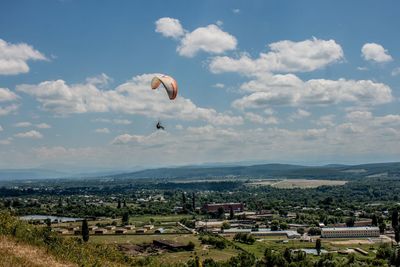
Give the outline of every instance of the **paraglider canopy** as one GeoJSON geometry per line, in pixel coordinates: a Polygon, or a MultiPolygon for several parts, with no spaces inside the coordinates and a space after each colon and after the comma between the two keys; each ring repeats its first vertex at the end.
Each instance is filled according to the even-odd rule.
{"type": "Polygon", "coordinates": [[[152,79],[151,84],[152,89],[156,89],[162,84],[166,91],[170,99],[170,100],[174,100],[176,97],[178,92],[178,88],[177,83],[173,78],[167,75],[157,75],[152,79]]]}

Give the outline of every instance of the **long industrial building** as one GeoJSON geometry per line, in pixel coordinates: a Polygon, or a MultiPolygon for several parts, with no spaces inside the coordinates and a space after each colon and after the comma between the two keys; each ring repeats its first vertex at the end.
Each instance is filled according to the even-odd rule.
{"type": "Polygon", "coordinates": [[[321,231],[321,237],[324,238],[348,238],[367,237],[378,237],[380,236],[380,232],[378,227],[336,227],[334,228],[322,228],[321,231]]]}

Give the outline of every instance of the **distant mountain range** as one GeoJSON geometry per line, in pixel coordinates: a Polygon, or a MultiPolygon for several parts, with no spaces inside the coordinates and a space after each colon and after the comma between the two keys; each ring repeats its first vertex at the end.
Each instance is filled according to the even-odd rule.
{"type": "Polygon", "coordinates": [[[57,178],[70,178],[107,177],[116,179],[163,178],[177,178],[181,179],[188,178],[232,177],[265,178],[272,178],[283,177],[287,178],[332,179],[347,179],[377,175],[388,173],[396,173],[400,174],[400,162],[395,162],[391,163],[379,163],[355,165],[349,165],[331,164],[323,166],[308,166],[284,164],[262,164],[246,166],[231,166],[227,164],[219,166],[208,165],[200,166],[190,166],[149,169],[138,171],[123,173],[116,171],[105,171],[82,173],[71,173],[63,171],[56,171],[44,169],[22,169],[18,170],[12,169],[0,170],[0,180],[12,180],[16,179],[21,180],[57,178]]]}
{"type": "Polygon", "coordinates": [[[355,177],[374,175],[385,173],[400,173],[400,161],[393,163],[380,163],[356,165],[343,165],[333,164],[322,166],[308,166],[284,164],[264,164],[245,166],[202,167],[190,166],[183,167],[165,168],[151,169],[115,175],[111,176],[113,178],[196,178],[223,177],[237,177],[260,178],[270,178],[283,177],[287,178],[332,179],[350,178],[355,177]]]}

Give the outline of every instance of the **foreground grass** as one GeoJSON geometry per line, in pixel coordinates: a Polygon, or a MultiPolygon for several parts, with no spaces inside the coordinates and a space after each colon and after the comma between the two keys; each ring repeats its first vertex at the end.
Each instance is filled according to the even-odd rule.
{"type": "Polygon", "coordinates": [[[0,236],[0,265],[1,267],[5,266],[10,267],[16,266],[37,267],[53,266],[56,267],[73,267],[78,265],[71,263],[63,262],[53,256],[48,254],[45,249],[34,246],[21,243],[16,241],[12,238],[4,236],[0,236]]]}

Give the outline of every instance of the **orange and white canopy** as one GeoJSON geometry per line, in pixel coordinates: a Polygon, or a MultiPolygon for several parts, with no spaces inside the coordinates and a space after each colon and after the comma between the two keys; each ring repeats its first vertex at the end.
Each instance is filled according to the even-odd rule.
{"type": "Polygon", "coordinates": [[[167,75],[158,75],[154,77],[151,82],[151,88],[154,89],[158,89],[161,83],[164,87],[170,99],[170,100],[174,100],[176,98],[178,91],[178,87],[177,83],[175,79],[167,75]]]}

